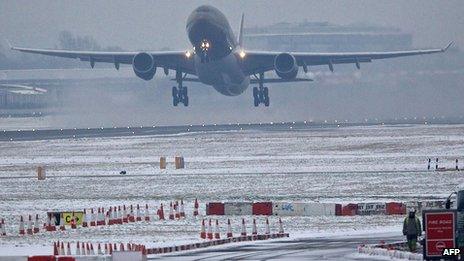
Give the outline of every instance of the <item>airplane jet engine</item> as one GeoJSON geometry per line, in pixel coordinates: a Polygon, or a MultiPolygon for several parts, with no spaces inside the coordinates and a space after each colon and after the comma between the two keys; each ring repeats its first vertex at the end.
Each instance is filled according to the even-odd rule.
{"type": "Polygon", "coordinates": [[[154,76],[156,72],[156,68],[154,58],[150,54],[145,52],[141,52],[134,56],[133,61],[133,69],[136,75],[140,78],[144,80],[151,80],[154,76]]]}
{"type": "Polygon", "coordinates": [[[292,55],[288,53],[281,53],[275,57],[274,64],[274,69],[278,76],[284,79],[293,79],[297,76],[298,70],[298,66],[296,60],[296,58],[292,55]]]}

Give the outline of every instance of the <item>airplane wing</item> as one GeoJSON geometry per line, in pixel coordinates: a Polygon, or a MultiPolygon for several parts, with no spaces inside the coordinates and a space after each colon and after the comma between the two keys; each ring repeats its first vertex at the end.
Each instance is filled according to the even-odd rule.
{"type": "MultiPolygon", "coordinates": [[[[88,51],[55,50],[49,49],[36,49],[17,47],[11,47],[11,49],[27,53],[39,54],[58,57],[79,59],[82,61],[89,61],[93,69],[94,64],[98,62],[113,63],[118,70],[120,64],[131,64],[135,55],[140,52],[110,52],[88,51]]],[[[156,62],[157,67],[165,68],[174,70],[180,67],[183,72],[190,74],[195,74],[193,61],[186,56],[186,52],[182,51],[150,51],[146,53],[151,54],[156,62]]]]}
{"type": "MultiPolygon", "coordinates": [[[[428,49],[404,51],[378,52],[353,52],[331,53],[292,52],[289,53],[294,56],[299,66],[307,67],[305,66],[328,65],[331,71],[333,71],[333,65],[338,64],[351,63],[355,64],[358,69],[360,68],[360,63],[369,62],[378,59],[384,59],[408,56],[445,52],[452,44],[451,41],[445,48],[439,49],[428,49]]],[[[274,69],[274,60],[277,55],[281,54],[281,52],[276,52],[246,51],[246,55],[243,60],[244,71],[249,75],[265,72],[274,69]]]]}

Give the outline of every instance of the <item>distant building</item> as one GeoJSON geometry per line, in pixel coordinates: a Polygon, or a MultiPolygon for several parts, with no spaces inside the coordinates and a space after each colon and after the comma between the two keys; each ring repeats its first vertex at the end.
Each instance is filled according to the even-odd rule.
{"type": "Polygon", "coordinates": [[[36,89],[24,86],[9,85],[8,88],[0,88],[0,109],[23,109],[42,108],[46,106],[48,101],[47,90],[38,88],[36,89]]]}
{"type": "Polygon", "coordinates": [[[412,34],[403,32],[399,29],[390,27],[385,27],[365,25],[334,25],[327,22],[304,22],[300,23],[279,23],[263,27],[244,28],[244,41],[247,49],[258,50],[291,51],[310,51],[326,52],[349,51],[373,51],[396,50],[407,49],[411,48],[412,42],[412,34]]]}

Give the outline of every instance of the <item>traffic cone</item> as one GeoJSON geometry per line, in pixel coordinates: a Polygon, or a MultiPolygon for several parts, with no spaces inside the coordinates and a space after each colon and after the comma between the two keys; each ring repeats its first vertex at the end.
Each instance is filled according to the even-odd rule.
{"type": "Polygon", "coordinates": [[[50,220],[50,224],[48,232],[49,231],[56,231],[56,219],[54,214],[51,214],[50,220]]]}
{"type": "Polygon", "coordinates": [[[209,220],[208,227],[207,238],[211,240],[213,239],[212,226],[212,222],[210,218],[209,220]]]}
{"type": "Polygon", "coordinates": [[[39,227],[39,218],[38,214],[36,214],[34,226],[34,230],[33,232],[35,233],[39,233],[40,228],[39,227]]]}
{"type": "Polygon", "coordinates": [[[108,218],[108,225],[113,225],[114,223],[113,215],[112,211],[113,213],[113,209],[110,205],[110,207],[107,214],[108,218]]]}
{"type": "Polygon", "coordinates": [[[77,241],[76,246],[76,255],[81,255],[81,253],[79,241],[77,241]]]}
{"type": "Polygon", "coordinates": [[[173,205],[172,201],[171,203],[170,201],[169,217],[170,220],[174,220],[173,205]]]}
{"type": "Polygon", "coordinates": [[[61,243],[60,252],[59,250],[60,255],[66,255],[65,252],[64,244],[62,241],[61,243]]]}
{"type": "Polygon", "coordinates": [[[145,209],[145,214],[144,212],[145,216],[145,221],[150,221],[149,213],[148,204],[146,204],[145,209]]]}
{"type": "Polygon", "coordinates": [[[23,216],[21,216],[20,219],[19,234],[21,235],[25,235],[24,224],[23,216]]]}
{"type": "Polygon", "coordinates": [[[120,249],[119,247],[120,251],[125,251],[124,248],[124,244],[122,243],[120,243],[120,249]]]}
{"type": "Polygon", "coordinates": [[[2,236],[6,236],[6,228],[4,219],[2,217],[1,224],[1,230],[0,232],[2,236]]]}
{"type": "Polygon", "coordinates": [[[110,254],[109,251],[108,243],[105,243],[105,255],[109,255],[110,254]]]}
{"type": "Polygon", "coordinates": [[[179,204],[177,200],[174,205],[175,220],[176,219],[180,219],[179,204]]]}
{"type": "Polygon", "coordinates": [[[101,211],[101,215],[100,213],[101,219],[101,225],[103,225],[103,226],[107,224],[105,212],[105,210],[102,206],[101,211]]]}
{"type": "Polygon", "coordinates": [[[284,231],[282,221],[280,217],[279,219],[279,234],[284,234],[284,231]]]}
{"type": "Polygon", "coordinates": [[[123,205],[123,215],[122,219],[123,223],[128,223],[128,216],[127,212],[126,207],[127,206],[123,205]]]}
{"type": "Polygon", "coordinates": [[[96,226],[98,226],[102,225],[101,220],[101,210],[102,209],[98,208],[96,218],[97,216],[96,221],[96,226]]]}
{"type": "Polygon", "coordinates": [[[220,237],[219,224],[217,218],[216,220],[215,232],[214,237],[216,239],[220,239],[220,237]]]}
{"type": "Polygon", "coordinates": [[[123,218],[121,208],[121,206],[118,206],[118,224],[123,224],[123,218]]]}
{"type": "Polygon", "coordinates": [[[90,247],[91,255],[95,255],[94,246],[93,248],[93,243],[90,243],[90,247]]]}
{"type": "Polygon", "coordinates": [[[91,217],[90,226],[96,226],[97,224],[97,214],[95,213],[93,208],[91,208],[91,215],[90,213],[91,217]]]}
{"type": "Polygon", "coordinates": [[[115,242],[114,245],[113,251],[117,251],[117,246],[115,242]]]}
{"type": "Polygon", "coordinates": [[[160,207],[158,211],[159,220],[165,220],[164,215],[164,207],[162,203],[161,203],[160,207]]]}
{"type": "Polygon", "coordinates": [[[53,247],[53,252],[55,256],[58,255],[59,255],[58,250],[57,244],[55,241],[53,247]]]}
{"type": "Polygon", "coordinates": [[[265,231],[265,235],[269,236],[270,234],[270,230],[269,221],[267,217],[266,220],[266,224],[265,231]]]}
{"type": "Polygon", "coordinates": [[[138,222],[140,222],[142,220],[141,216],[140,207],[138,203],[136,206],[136,216],[135,220],[138,222]]]}
{"type": "Polygon", "coordinates": [[[203,219],[202,222],[200,234],[200,238],[205,239],[206,239],[205,224],[205,219],[203,219]]]}
{"type": "Polygon", "coordinates": [[[65,253],[69,256],[71,256],[72,255],[71,250],[70,244],[68,241],[67,246],[67,253],[65,253]]]}
{"type": "Polygon", "coordinates": [[[27,228],[26,232],[28,235],[32,235],[33,233],[33,224],[31,215],[29,215],[28,220],[27,228]]]}
{"type": "Polygon", "coordinates": [[[98,243],[97,254],[98,255],[103,255],[103,254],[100,243],[98,243]]]}
{"type": "Polygon", "coordinates": [[[184,206],[183,199],[181,199],[180,207],[179,211],[180,209],[180,213],[179,214],[181,218],[185,218],[184,206]]]}
{"type": "Polygon", "coordinates": [[[81,244],[81,255],[86,255],[85,245],[83,241],[81,244]]]}
{"type": "Polygon", "coordinates": [[[63,231],[65,230],[65,224],[64,215],[62,212],[60,215],[60,230],[63,231]]]}
{"type": "Polygon", "coordinates": [[[227,238],[232,238],[233,236],[231,225],[231,222],[229,218],[228,220],[227,234],[227,238]]]}
{"type": "Polygon", "coordinates": [[[132,204],[131,203],[130,207],[129,222],[135,222],[135,218],[132,204]]]}
{"type": "Polygon", "coordinates": [[[195,199],[194,206],[194,210],[193,214],[195,217],[199,215],[198,209],[199,207],[198,201],[199,200],[195,199]]]}
{"type": "Polygon", "coordinates": [[[91,255],[91,252],[89,243],[87,241],[86,246],[86,255],[91,255]]]}
{"type": "Polygon", "coordinates": [[[127,251],[132,251],[131,246],[131,244],[129,243],[127,243],[127,251]]]}
{"type": "Polygon", "coordinates": [[[88,217],[86,211],[86,209],[84,209],[83,219],[84,219],[82,223],[82,227],[88,227],[88,217]]]}
{"type": "Polygon", "coordinates": [[[242,218],[242,223],[241,232],[241,236],[245,236],[247,235],[246,231],[246,227],[244,218],[242,218]]]}
{"type": "Polygon", "coordinates": [[[253,219],[252,234],[254,236],[258,235],[257,234],[257,230],[256,219],[253,219]]]}

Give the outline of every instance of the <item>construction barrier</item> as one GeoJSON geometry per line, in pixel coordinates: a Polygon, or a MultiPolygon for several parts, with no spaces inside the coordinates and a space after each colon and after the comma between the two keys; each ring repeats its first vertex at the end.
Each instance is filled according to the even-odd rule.
{"type": "Polygon", "coordinates": [[[273,214],[273,206],[272,202],[256,202],[252,204],[252,214],[255,215],[268,215],[268,216],[273,214]]]}
{"type": "Polygon", "coordinates": [[[369,215],[386,214],[385,207],[385,203],[358,203],[357,212],[356,214],[359,215],[369,215]]]}
{"type": "Polygon", "coordinates": [[[184,159],[182,156],[176,156],[175,159],[175,168],[177,169],[181,169],[185,168],[185,164],[184,159]]]}
{"type": "Polygon", "coordinates": [[[387,203],[385,208],[387,216],[388,215],[401,215],[406,214],[406,205],[402,203],[396,202],[389,202],[387,203]]]}
{"type": "Polygon", "coordinates": [[[166,169],[166,165],[167,165],[166,161],[166,157],[162,156],[161,158],[160,156],[160,169],[166,169]]]}

